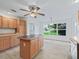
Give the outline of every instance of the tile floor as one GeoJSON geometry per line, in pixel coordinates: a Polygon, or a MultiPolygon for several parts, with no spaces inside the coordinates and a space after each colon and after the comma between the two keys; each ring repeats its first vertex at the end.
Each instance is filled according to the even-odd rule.
{"type": "MultiPolygon", "coordinates": [[[[38,54],[39,55],[35,55],[37,56],[32,59],[71,59],[70,56],[70,47],[69,43],[65,42],[57,41],[49,40],[45,40],[44,45],[44,46],[38,54]]],[[[19,53],[20,55],[19,51],[19,47],[17,47],[6,51],[2,53],[0,53],[0,59],[20,59],[19,53]]]]}

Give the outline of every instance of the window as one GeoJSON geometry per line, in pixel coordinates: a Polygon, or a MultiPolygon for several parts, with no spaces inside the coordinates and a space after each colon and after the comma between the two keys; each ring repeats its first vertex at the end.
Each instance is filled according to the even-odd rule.
{"type": "Polygon", "coordinates": [[[58,24],[49,24],[45,26],[44,31],[44,35],[58,35],[65,36],[66,34],[66,23],[60,23],[58,24]]]}

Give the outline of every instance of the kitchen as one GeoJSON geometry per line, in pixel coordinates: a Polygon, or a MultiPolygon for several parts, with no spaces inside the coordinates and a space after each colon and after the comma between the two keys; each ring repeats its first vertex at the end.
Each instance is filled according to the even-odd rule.
{"type": "Polygon", "coordinates": [[[64,1],[62,0],[58,1],[50,0],[34,0],[36,1],[31,0],[27,1],[29,0],[10,0],[4,1],[6,0],[0,0],[0,59],[33,59],[31,58],[38,59],[49,59],[79,59],[79,41],[78,42],[79,33],[78,35],[79,29],[78,27],[79,23],[79,11],[78,6],[79,8],[79,2],[77,0],[73,1],[74,0],[68,0],[64,1]]]}

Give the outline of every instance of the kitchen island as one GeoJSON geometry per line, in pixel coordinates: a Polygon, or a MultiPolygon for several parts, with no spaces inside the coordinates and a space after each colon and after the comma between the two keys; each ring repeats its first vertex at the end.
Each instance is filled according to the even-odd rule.
{"type": "Polygon", "coordinates": [[[32,59],[36,54],[37,56],[37,54],[43,46],[43,38],[39,35],[28,35],[30,36],[26,36],[20,37],[20,55],[22,59],[32,59]]]}

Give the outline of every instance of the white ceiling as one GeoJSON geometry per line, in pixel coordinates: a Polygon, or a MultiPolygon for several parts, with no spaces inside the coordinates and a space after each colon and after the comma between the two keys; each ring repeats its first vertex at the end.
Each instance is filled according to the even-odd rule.
{"type": "Polygon", "coordinates": [[[25,12],[19,10],[20,8],[27,9],[27,6],[33,4],[35,4],[41,7],[41,11],[45,13],[47,18],[47,16],[60,16],[60,12],[62,17],[63,14],[66,14],[68,11],[69,6],[73,3],[73,0],[0,0],[0,10],[2,11],[6,11],[7,13],[10,12],[15,15],[18,16],[23,16],[25,12]],[[11,11],[10,10],[10,9],[14,9],[18,12],[16,13],[15,13],[11,11]]]}

